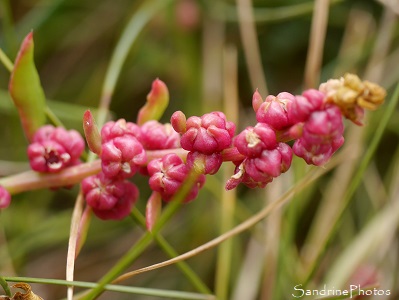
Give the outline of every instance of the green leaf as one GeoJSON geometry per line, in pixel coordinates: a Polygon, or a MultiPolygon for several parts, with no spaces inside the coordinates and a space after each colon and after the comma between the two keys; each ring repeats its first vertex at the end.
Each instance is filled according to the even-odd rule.
{"type": "Polygon", "coordinates": [[[19,112],[23,129],[28,140],[31,140],[37,129],[45,123],[45,96],[41,85],[39,76],[34,63],[34,51],[33,32],[30,32],[23,41],[16,59],[9,83],[9,91],[12,99],[19,112]]]}

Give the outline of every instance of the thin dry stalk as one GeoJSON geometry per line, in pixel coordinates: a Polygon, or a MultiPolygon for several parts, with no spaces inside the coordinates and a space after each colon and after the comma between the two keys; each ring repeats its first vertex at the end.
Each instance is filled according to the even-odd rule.
{"type": "Polygon", "coordinates": [[[310,88],[314,88],[318,85],[320,77],[320,71],[323,57],[323,53],[326,33],[328,20],[329,4],[329,0],[315,0],[315,6],[312,21],[309,45],[307,55],[304,79],[305,87],[306,89],[310,88]]]}
{"type": "Polygon", "coordinates": [[[253,15],[252,6],[251,0],[237,0],[237,9],[239,22],[239,26],[242,43],[244,51],[244,55],[247,63],[249,75],[252,87],[255,91],[256,87],[262,95],[268,94],[267,84],[262,65],[260,51],[259,43],[257,37],[256,28],[253,15]]]}

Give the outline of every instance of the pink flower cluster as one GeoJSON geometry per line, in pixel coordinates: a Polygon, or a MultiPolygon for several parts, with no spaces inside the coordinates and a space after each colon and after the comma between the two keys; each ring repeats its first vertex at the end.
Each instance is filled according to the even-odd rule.
{"type": "Polygon", "coordinates": [[[35,134],[31,143],[28,147],[27,152],[31,167],[34,171],[45,173],[53,173],[58,172],[66,168],[80,163],[80,157],[84,150],[85,144],[81,135],[76,130],[67,130],[61,127],[55,127],[51,125],[47,125],[40,128],[35,134]]]}
{"type": "MultiPolygon", "coordinates": [[[[162,124],[154,120],[146,122],[141,126],[120,118],[120,120],[107,122],[101,129],[101,151],[99,155],[101,160],[102,170],[100,174],[86,178],[82,183],[83,191],[88,205],[92,207],[95,214],[102,219],[120,219],[125,217],[131,212],[131,207],[137,200],[139,196],[138,188],[128,180],[138,172],[150,176],[149,182],[152,189],[160,193],[165,201],[169,201],[187,175],[187,167],[178,156],[173,160],[162,158],[152,160],[148,163],[146,151],[173,149],[180,148],[179,135],[172,129],[170,124],[162,124]]],[[[196,195],[190,195],[188,199],[193,199],[196,195]]]]}
{"type": "Polygon", "coordinates": [[[264,101],[257,90],[253,95],[253,106],[258,123],[253,127],[248,127],[234,138],[234,145],[245,158],[235,163],[237,167],[233,176],[227,181],[226,189],[234,189],[240,182],[251,188],[258,187],[264,187],[276,177],[287,171],[290,167],[293,155],[294,154],[304,159],[308,164],[321,165],[327,162],[332,155],[343,143],[343,130],[342,115],[337,107],[325,104],[325,95],[317,90],[311,89],[306,91],[301,95],[295,96],[286,92],[281,93],[276,96],[269,95],[264,101]],[[296,140],[292,149],[284,140],[296,140]]]}
{"type": "MultiPolygon", "coordinates": [[[[120,219],[128,215],[132,207],[139,197],[139,188],[129,180],[137,173],[149,177],[149,185],[153,192],[151,199],[162,199],[167,202],[171,201],[190,175],[194,175],[194,183],[182,202],[188,202],[196,198],[200,188],[204,185],[205,176],[217,173],[224,160],[235,163],[235,171],[226,184],[226,190],[233,189],[241,183],[251,188],[264,187],[289,169],[294,155],[304,159],[306,163],[318,166],[324,165],[344,142],[343,134],[344,128],[342,117],[345,112],[356,110],[366,100],[358,100],[345,110],[340,106],[348,104],[330,91],[336,86],[347,91],[351,85],[329,84],[328,96],[324,90],[309,89],[296,96],[286,92],[281,93],[276,96],[270,95],[263,99],[258,91],[253,94],[252,103],[256,116],[257,124],[249,126],[235,136],[236,124],[227,120],[223,112],[213,112],[198,116],[192,116],[187,119],[183,112],[177,111],[171,116],[171,124],[162,124],[147,117],[161,114],[155,102],[162,100],[163,106],[168,100],[167,87],[158,80],[155,85],[156,93],[150,97],[151,105],[144,106],[137,124],[122,119],[106,123],[101,129],[101,134],[94,125],[94,120],[88,111],[85,115],[85,133],[90,149],[98,155],[101,161],[101,172],[82,181],[82,189],[87,203],[100,219],[120,219]]],[[[28,154],[32,169],[36,171],[53,173],[78,163],[84,148],[84,141],[76,131],[53,127],[48,125],[38,130],[28,148],[28,154]]],[[[5,189],[0,189],[2,202],[1,206],[6,207],[10,201],[5,189]]],[[[366,99],[371,103],[382,103],[382,100],[366,99]]],[[[358,92],[361,97],[365,98],[369,94],[358,92]]],[[[156,215],[153,208],[148,215],[156,215]]],[[[370,90],[372,86],[369,83],[366,87],[370,90]]]]}

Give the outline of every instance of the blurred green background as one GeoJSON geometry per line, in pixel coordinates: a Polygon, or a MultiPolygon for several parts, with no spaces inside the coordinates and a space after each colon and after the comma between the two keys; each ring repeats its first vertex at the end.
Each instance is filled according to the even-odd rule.
{"type": "MultiPolygon", "coordinates": [[[[251,104],[252,94],[257,87],[265,98],[266,94],[262,86],[253,87],[240,33],[236,2],[225,0],[175,0],[156,13],[135,41],[123,66],[110,107],[113,119],[122,118],[134,122],[154,79],[159,78],[167,84],[171,97],[170,104],[161,121],[168,122],[173,111],[182,110],[187,116],[200,115],[213,110],[224,110],[223,101],[229,105],[224,89],[237,90],[239,105],[238,130],[256,123],[251,104]],[[236,54],[237,80],[234,86],[225,86],[226,51],[230,49],[236,54]]],[[[105,76],[113,51],[128,21],[145,1],[111,0],[44,0],[0,0],[0,47],[13,61],[23,37],[32,29],[34,33],[35,61],[50,106],[67,127],[82,131],[81,121],[84,110],[98,107],[105,76]]],[[[0,249],[0,274],[50,278],[65,278],[65,264],[71,214],[78,188],[36,191],[13,196],[12,206],[1,212],[0,249]]],[[[350,71],[377,81],[390,91],[399,78],[397,49],[399,27],[394,16],[388,31],[379,31],[393,9],[371,0],[333,1],[330,8],[324,49],[320,82],[350,71]],[[385,32],[389,41],[386,51],[376,49],[377,41],[385,32]],[[373,68],[383,61],[384,67],[379,77],[373,68]]],[[[304,90],[304,76],[311,26],[313,1],[294,0],[268,1],[253,0],[253,6],[262,66],[269,93],[274,94],[285,91],[297,94],[304,90]],[[292,15],[281,16],[281,10],[294,7],[292,15]]],[[[397,163],[398,129],[398,114],[396,110],[370,167],[367,179],[356,194],[343,221],[345,230],[339,232],[323,261],[326,265],[351,242],[388,199],[389,183],[397,163]]],[[[281,232],[279,268],[275,273],[274,297],[261,299],[287,299],[288,286],[295,281],[294,275],[288,276],[291,261],[304,245],[315,214],[333,175],[328,173],[303,195],[303,202],[296,201],[280,218],[281,232]],[[286,262],[280,255],[289,252],[286,262]]],[[[220,174],[210,179],[196,201],[184,207],[162,233],[179,252],[185,252],[213,238],[219,233],[220,192],[225,184],[220,174]]],[[[105,222],[93,219],[86,244],[77,260],[75,275],[77,280],[97,281],[143,232],[130,218],[120,222],[105,222]]],[[[4,176],[28,169],[25,141],[16,111],[7,93],[9,72],[0,65],[0,175],[4,176]]],[[[138,286],[192,291],[192,287],[174,266],[134,277],[126,283],[138,286]]],[[[255,191],[240,187],[238,191],[238,223],[264,206],[265,191],[255,191]]],[[[215,278],[216,251],[211,250],[189,260],[190,265],[212,289],[215,278]]],[[[234,289],[247,248],[247,244],[253,237],[254,232],[248,232],[233,240],[234,250],[231,266],[230,290],[234,289]]],[[[167,259],[157,247],[153,246],[134,264],[133,269],[167,259]]],[[[65,287],[36,285],[34,291],[45,299],[58,299],[65,296],[65,287]]],[[[364,140],[359,143],[366,146],[383,112],[378,111],[366,122],[364,140]]],[[[139,209],[143,212],[150,191],[145,188],[146,178],[137,178],[141,191],[139,209]]],[[[300,178],[306,169],[303,163],[296,161],[293,176],[300,178]]],[[[109,294],[100,299],[131,299],[132,295],[109,294]]],[[[317,283],[326,268],[320,268],[312,278],[317,283]]],[[[390,275],[389,279],[398,282],[398,272],[390,275]]],[[[394,251],[398,251],[397,234],[394,251]]]]}

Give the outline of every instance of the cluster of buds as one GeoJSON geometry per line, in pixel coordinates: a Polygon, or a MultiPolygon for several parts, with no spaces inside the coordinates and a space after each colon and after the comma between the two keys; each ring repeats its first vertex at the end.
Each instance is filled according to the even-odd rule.
{"type": "Polygon", "coordinates": [[[27,153],[32,170],[43,173],[54,173],[59,172],[67,167],[75,165],[80,163],[80,157],[84,150],[85,144],[83,139],[77,131],[73,130],[67,130],[61,127],[55,127],[51,125],[47,125],[42,127],[34,134],[33,139],[28,148],[27,153]]]}
{"type": "MultiPolygon", "coordinates": [[[[310,89],[297,96],[284,92],[275,96],[269,95],[264,100],[258,91],[253,94],[252,103],[256,116],[257,124],[247,127],[235,136],[236,124],[227,120],[223,112],[213,112],[198,116],[192,116],[187,119],[183,112],[177,111],[172,115],[170,125],[157,122],[170,100],[166,85],[160,80],[155,80],[145,106],[140,110],[137,123],[128,122],[123,119],[107,122],[99,131],[95,125],[90,112],[86,112],[83,123],[86,139],[91,151],[98,155],[101,161],[101,172],[83,180],[82,189],[87,203],[100,219],[120,219],[128,215],[132,207],[139,197],[139,190],[130,179],[137,173],[148,177],[149,186],[153,192],[147,204],[147,225],[152,226],[162,199],[167,202],[173,200],[177,192],[191,176],[191,188],[183,197],[182,202],[189,202],[196,198],[199,190],[204,185],[205,176],[217,173],[223,162],[230,161],[236,165],[235,171],[226,184],[226,190],[233,189],[241,183],[251,188],[264,187],[289,169],[294,155],[304,159],[306,163],[318,166],[324,165],[343,144],[344,116],[360,126],[365,109],[375,109],[384,102],[385,93],[384,89],[375,84],[366,81],[362,82],[357,76],[348,74],[341,79],[329,81],[321,85],[319,89],[310,89]]],[[[79,163],[79,158],[84,148],[83,138],[75,131],[45,126],[37,131],[28,149],[28,155],[33,171],[53,173],[79,163]]],[[[0,188],[0,206],[5,207],[9,202],[9,196],[4,188],[0,188]]]]}

